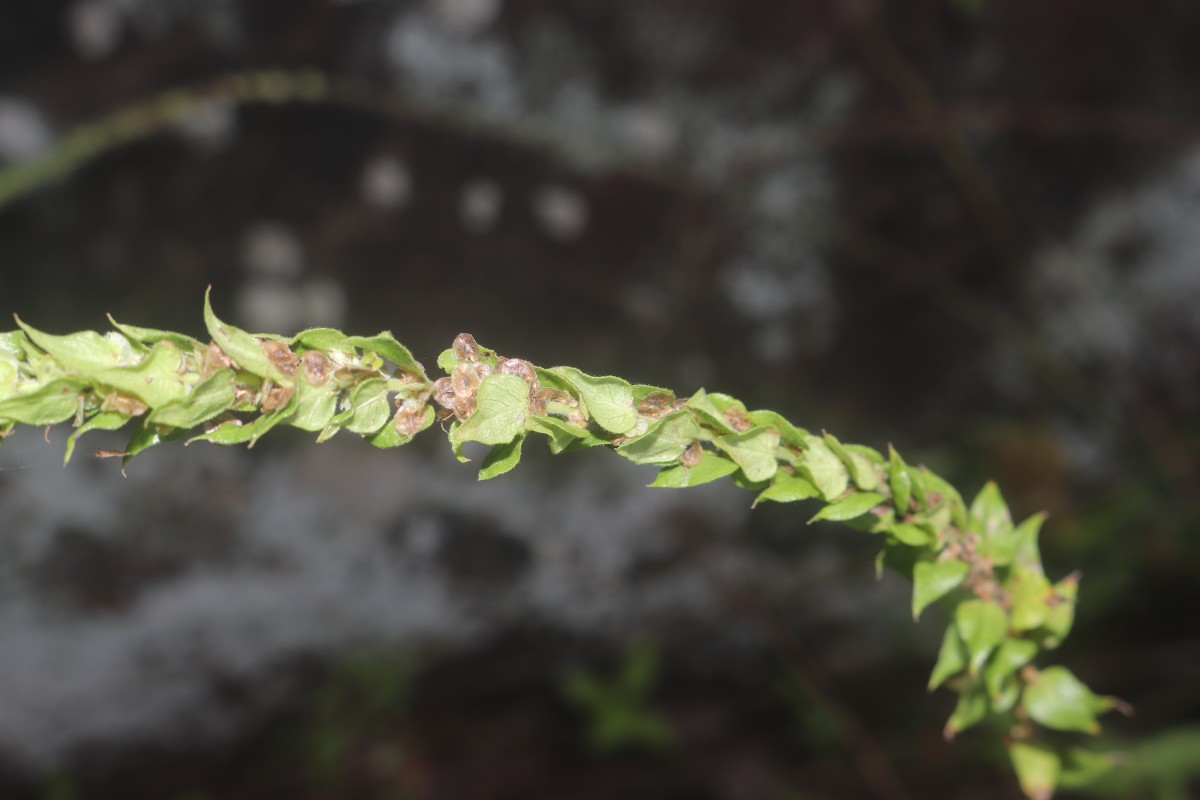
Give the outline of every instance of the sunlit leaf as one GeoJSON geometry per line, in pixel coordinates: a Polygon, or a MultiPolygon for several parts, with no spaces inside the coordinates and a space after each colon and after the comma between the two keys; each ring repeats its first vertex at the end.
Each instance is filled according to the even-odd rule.
{"type": "Polygon", "coordinates": [[[486,480],[502,475],[517,466],[520,460],[524,435],[518,435],[511,442],[495,445],[485,457],[478,475],[479,480],[486,480]]]}
{"type": "Polygon", "coordinates": [[[845,498],[825,506],[810,519],[810,523],[818,520],[843,521],[854,519],[868,513],[873,508],[886,500],[885,496],[872,492],[861,492],[849,495],[845,498]]]}
{"type": "Polygon", "coordinates": [[[716,453],[705,451],[698,463],[691,467],[678,464],[662,468],[650,486],[662,488],[686,488],[701,485],[729,475],[737,471],[739,467],[728,459],[716,453]]]}
{"type": "Polygon", "coordinates": [[[756,482],[769,480],[776,472],[778,464],[779,433],[773,429],[757,427],[743,432],[721,436],[712,443],[725,452],[740,468],[749,481],[756,482]]]}
{"type": "Polygon", "coordinates": [[[589,417],[605,430],[618,435],[627,433],[634,428],[638,418],[633,406],[633,395],[630,384],[622,379],[610,376],[592,376],[571,367],[557,367],[550,371],[567,380],[581,399],[589,417]]]}

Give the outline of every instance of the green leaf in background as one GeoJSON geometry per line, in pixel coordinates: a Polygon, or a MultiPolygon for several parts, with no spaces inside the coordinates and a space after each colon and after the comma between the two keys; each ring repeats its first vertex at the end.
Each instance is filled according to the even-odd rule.
{"type": "Polygon", "coordinates": [[[976,675],[993,650],[1005,639],[1007,628],[1007,614],[1001,606],[993,602],[982,600],[969,600],[958,604],[955,613],[955,624],[969,653],[969,670],[972,675],[976,675]]]}
{"type": "Polygon", "coordinates": [[[506,473],[519,464],[524,438],[523,433],[514,438],[511,442],[495,445],[485,457],[478,475],[478,480],[487,480],[506,473]]]}
{"type": "Polygon", "coordinates": [[[767,481],[775,475],[778,465],[779,432],[771,428],[757,427],[739,433],[718,437],[713,443],[727,454],[741,469],[747,479],[752,482],[767,481]]]}
{"type": "Polygon", "coordinates": [[[914,473],[922,491],[925,496],[921,503],[923,507],[931,509],[941,506],[947,511],[950,521],[961,530],[967,530],[969,526],[966,508],[958,491],[942,478],[923,466],[914,473]]]}
{"type": "Polygon", "coordinates": [[[352,336],[347,338],[348,343],[365,351],[376,353],[402,369],[419,377],[424,381],[428,381],[424,368],[412,355],[408,348],[398,342],[390,331],[384,331],[371,337],[352,336]]]}
{"type": "Polygon", "coordinates": [[[209,420],[232,407],[235,401],[235,374],[232,369],[227,368],[216,371],[192,390],[188,395],[173,402],[153,409],[148,416],[149,423],[189,429],[209,420]]]}
{"type": "Polygon", "coordinates": [[[943,731],[944,738],[949,742],[960,732],[976,724],[985,718],[989,709],[989,703],[987,695],[981,681],[977,679],[967,682],[961,690],[957,704],[943,731]]]}
{"type": "Polygon", "coordinates": [[[684,452],[701,434],[701,429],[689,410],[683,409],[670,413],[653,423],[646,432],[627,441],[616,449],[617,453],[635,463],[644,464],[667,464],[678,459],[684,452]]]}
{"type": "Polygon", "coordinates": [[[971,529],[981,537],[981,553],[988,558],[994,566],[1006,566],[1013,560],[1019,543],[1008,508],[1002,497],[998,487],[994,482],[989,481],[978,494],[972,503],[969,513],[971,529]]]}
{"type": "Polygon", "coordinates": [[[1045,513],[1037,513],[1024,521],[1013,531],[1016,542],[1013,561],[1017,564],[1026,568],[1041,571],[1041,559],[1038,544],[1038,536],[1042,525],[1046,518],[1045,513]]]}
{"type": "Polygon", "coordinates": [[[1053,590],[1055,599],[1042,625],[1042,629],[1048,634],[1042,643],[1048,648],[1057,647],[1070,631],[1074,620],[1074,610],[1078,592],[1078,575],[1072,574],[1055,584],[1053,590]]]}
{"type": "Polygon", "coordinates": [[[896,450],[889,443],[889,458],[887,470],[888,482],[892,495],[897,514],[904,515],[909,512],[909,505],[912,495],[913,481],[908,467],[896,450]]]}
{"type": "Polygon", "coordinates": [[[524,431],[529,402],[529,385],[518,376],[503,374],[494,374],[483,378],[477,391],[475,410],[469,418],[450,433],[452,442],[463,443],[472,441],[490,445],[507,444],[524,431]]]}
{"type": "Polygon", "coordinates": [[[212,339],[226,355],[233,359],[241,369],[263,378],[268,378],[283,386],[292,386],[292,378],[284,374],[267,356],[260,341],[253,335],[220,320],[215,316],[210,303],[211,287],[205,292],[204,319],[208,331],[212,339]]]}
{"type": "Polygon", "coordinates": [[[590,419],[606,431],[619,435],[628,433],[637,424],[638,416],[633,407],[633,396],[631,385],[622,379],[610,376],[592,376],[571,367],[555,367],[550,371],[568,381],[580,398],[590,419]]]}
{"type": "Polygon", "coordinates": [[[771,485],[761,492],[753,502],[752,507],[763,501],[770,501],[782,503],[792,502],[817,497],[819,493],[815,486],[805,478],[782,470],[776,473],[771,485]]]}
{"type": "Polygon", "coordinates": [[[809,435],[805,440],[805,452],[797,463],[797,467],[808,480],[819,490],[826,501],[831,502],[842,495],[849,484],[849,475],[845,465],[821,438],[809,435]]]}
{"type": "Polygon", "coordinates": [[[969,572],[969,567],[965,562],[948,560],[949,561],[919,562],[914,566],[913,575],[914,588],[913,601],[913,614],[914,620],[918,619],[921,612],[929,605],[947,594],[961,584],[969,572]]]}
{"type": "Polygon", "coordinates": [[[1023,792],[1032,800],[1050,800],[1058,784],[1062,765],[1060,757],[1050,749],[1034,743],[1016,742],[1009,747],[1009,754],[1023,792]]]}
{"type": "Polygon", "coordinates": [[[393,415],[388,401],[387,382],[381,378],[370,378],[356,384],[349,392],[346,409],[333,417],[329,422],[330,427],[343,428],[356,434],[369,434],[377,432],[393,415]]]}
{"type": "Polygon", "coordinates": [[[30,391],[20,392],[0,401],[0,421],[17,423],[34,426],[52,425],[74,417],[79,407],[81,393],[86,390],[86,385],[78,381],[70,379],[58,379],[30,391]]]}
{"type": "Polygon", "coordinates": [[[968,664],[968,652],[954,624],[950,624],[945,631],[937,660],[930,677],[927,687],[928,691],[933,691],[948,679],[966,669],[968,664]]]}
{"type": "Polygon", "coordinates": [[[845,498],[825,506],[809,520],[810,524],[818,520],[839,521],[845,521],[854,519],[868,513],[877,505],[886,501],[885,496],[872,492],[860,492],[849,495],[845,498]]]}
{"type": "Polygon", "coordinates": [[[68,438],[63,462],[64,466],[68,464],[75,448],[77,439],[90,430],[117,430],[129,422],[130,417],[119,412],[101,412],[94,415],[71,434],[68,438]]]}
{"type": "Polygon", "coordinates": [[[700,460],[692,467],[677,464],[664,467],[649,486],[663,488],[686,488],[696,486],[716,480],[737,471],[739,467],[727,458],[713,452],[705,451],[700,460]]]}
{"type": "Polygon", "coordinates": [[[1096,718],[1097,714],[1112,707],[1112,701],[1097,696],[1065,667],[1053,666],[1040,671],[1036,678],[1026,686],[1022,703],[1029,717],[1040,724],[1053,729],[1094,734],[1100,732],[1100,726],[1096,718]]]}

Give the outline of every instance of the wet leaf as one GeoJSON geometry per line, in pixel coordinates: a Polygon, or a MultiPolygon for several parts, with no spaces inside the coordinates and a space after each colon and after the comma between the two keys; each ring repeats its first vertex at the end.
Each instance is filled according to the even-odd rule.
{"type": "Polygon", "coordinates": [[[728,459],[709,451],[705,451],[699,462],[690,468],[680,464],[666,467],[661,470],[650,486],[664,488],[686,488],[701,485],[729,475],[738,470],[738,466],[728,459]]]}
{"type": "Polygon", "coordinates": [[[952,561],[919,562],[914,566],[913,577],[914,584],[913,605],[913,616],[915,621],[926,607],[944,596],[961,584],[970,570],[965,562],[952,561]]]}
{"type": "Polygon", "coordinates": [[[758,427],[743,432],[719,437],[712,443],[727,454],[741,469],[748,481],[757,482],[769,480],[776,472],[778,464],[779,433],[773,429],[758,427]]]}

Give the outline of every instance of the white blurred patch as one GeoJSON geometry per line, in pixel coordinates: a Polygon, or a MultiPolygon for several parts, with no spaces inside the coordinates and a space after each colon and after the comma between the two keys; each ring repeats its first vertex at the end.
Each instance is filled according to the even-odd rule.
{"type": "Polygon", "coordinates": [[[503,194],[499,185],[493,181],[485,179],[477,179],[468,183],[462,190],[459,207],[462,224],[471,232],[478,234],[486,232],[494,228],[499,219],[503,205],[503,194]]]}
{"type": "Polygon", "coordinates": [[[236,114],[231,104],[217,101],[200,102],[189,111],[187,115],[176,124],[176,130],[188,141],[198,146],[210,149],[215,149],[229,142],[235,133],[236,125],[236,114]]]}
{"type": "Polygon", "coordinates": [[[31,103],[15,98],[0,97],[0,160],[9,161],[17,161],[26,160],[37,156],[49,148],[52,141],[52,134],[42,116],[31,103]]]}
{"type": "Polygon", "coordinates": [[[675,120],[663,110],[647,106],[636,106],[619,110],[612,115],[612,123],[617,136],[628,152],[636,157],[646,159],[661,159],[669,156],[677,149],[680,139],[679,127],[675,120]]]}
{"type": "Polygon", "coordinates": [[[243,239],[241,254],[241,261],[246,270],[254,274],[282,277],[293,277],[299,275],[303,267],[303,247],[298,237],[288,227],[275,223],[265,222],[257,224],[248,230],[243,239]]]}
{"type": "Polygon", "coordinates": [[[308,300],[301,287],[275,282],[251,281],[239,289],[236,296],[236,311],[239,324],[256,332],[289,333],[305,328],[309,309],[308,300]]]}
{"type": "Polygon", "coordinates": [[[412,180],[410,172],[405,162],[393,155],[380,155],[369,160],[364,167],[360,182],[360,190],[365,203],[382,210],[396,209],[408,204],[412,196],[412,180]]]}
{"type": "Polygon", "coordinates": [[[500,13],[502,5],[500,0],[428,0],[428,8],[433,17],[445,27],[457,33],[467,35],[475,33],[492,23],[500,13]]]}
{"type": "Polygon", "coordinates": [[[305,326],[318,326],[339,327],[345,322],[348,308],[348,301],[344,287],[335,279],[326,277],[307,280],[302,287],[305,309],[305,326]]]}
{"type": "Polygon", "coordinates": [[[113,4],[104,0],[79,0],[68,9],[66,22],[69,35],[77,53],[82,57],[89,60],[99,60],[109,55],[115,50],[123,31],[124,23],[120,9],[113,4]]]}
{"type": "Polygon", "coordinates": [[[560,185],[543,186],[535,192],[531,202],[533,213],[545,232],[550,236],[561,241],[568,241],[576,239],[584,233],[588,220],[588,208],[586,199],[579,191],[560,185]]]}

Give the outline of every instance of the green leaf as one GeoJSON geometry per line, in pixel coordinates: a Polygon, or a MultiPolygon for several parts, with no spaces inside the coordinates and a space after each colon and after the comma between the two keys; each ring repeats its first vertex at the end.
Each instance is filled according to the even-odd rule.
{"type": "Polygon", "coordinates": [[[701,428],[688,409],[682,409],[666,415],[652,424],[645,433],[628,440],[617,448],[616,452],[634,463],[645,464],[668,464],[676,460],[701,434],[701,428]]]}
{"type": "Polygon", "coordinates": [[[810,524],[818,520],[841,521],[851,520],[868,513],[875,507],[886,500],[885,496],[872,492],[853,493],[843,499],[830,504],[821,509],[809,520],[810,524]]]}
{"type": "Polygon", "coordinates": [[[1041,561],[1038,543],[1038,536],[1041,527],[1046,518],[1045,513],[1038,513],[1023,521],[1014,532],[1014,537],[1017,541],[1014,556],[1014,562],[1025,567],[1041,571],[1041,561]]]}
{"type": "Polygon", "coordinates": [[[890,530],[894,538],[901,543],[913,547],[925,547],[933,543],[936,537],[924,528],[919,526],[906,523],[896,523],[891,526],[890,530]]]}
{"type": "Polygon", "coordinates": [[[797,467],[821,493],[824,499],[831,502],[842,495],[849,484],[849,478],[846,466],[830,448],[819,438],[811,435],[805,438],[805,451],[802,457],[797,463],[797,467]]]}
{"type": "Polygon", "coordinates": [[[249,333],[218,319],[213,312],[210,301],[211,287],[205,292],[204,319],[208,331],[212,339],[228,357],[232,358],[241,369],[263,378],[268,378],[282,386],[292,386],[292,378],[286,375],[268,359],[259,339],[249,333]]]}
{"type": "Polygon", "coordinates": [[[204,343],[192,337],[174,332],[119,323],[109,313],[108,320],[112,325],[129,339],[141,343],[151,345],[163,341],[170,342],[183,351],[202,352],[205,347],[204,343]]]}
{"type": "Polygon", "coordinates": [[[1056,647],[1068,634],[1073,624],[1074,618],[1074,611],[1078,590],[1078,576],[1073,574],[1055,584],[1053,588],[1057,601],[1052,604],[1050,611],[1047,615],[1042,627],[1049,634],[1044,641],[1044,645],[1049,648],[1056,647]]]}
{"type": "Polygon", "coordinates": [[[235,374],[232,369],[220,369],[199,384],[185,397],[171,403],[153,409],[148,416],[148,422],[168,426],[189,429],[206,421],[231,408],[235,401],[235,374]]]}
{"type": "Polygon", "coordinates": [[[818,490],[806,479],[795,474],[779,471],[775,476],[771,485],[757,496],[752,507],[763,501],[770,501],[784,503],[802,500],[819,496],[818,490]]]}
{"type": "Polygon", "coordinates": [[[724,451],[741,469],[748,481],[755,482],[768,480],[776,474],[780,434],[772,428],[756,427],[739,433],[723,436],[714,440],[714,445],[724,451]]]}
{"type": "Polygon", "coordinates": [[[490,445],[507,444],[524,431],[529,402],[529,385],[518,376],[503,374],[492,374],[482,379],[476,395],[476,409],[468,419],[451,432],[451,441],[459,444],[472,441],[490,445]]]}
{"type": "Polygon", "coordinates": [[[239,420],[233,420],[223,423],[212,430],[188,439],[187,444],[197,441],[206,441],[222,445],[247,444],[250,448],[267,432],[291,416],[295,406],[295,396],[288,404],[274,412],[258,416],[248,423],[238,424],[239,420]]]}
{"type": "Polygon", "coordinates": [[[923,466],[916,474],[922,491],[926,496],[922,501],[922,505],[931,510],[940,506],[947,510],[953,524],[961,530],[965,530],[969,527],[966,509],[961,497],[957,490],[942,478],[923,466]]]}
{"type": "Polygon", "coordinates": [[[289,343],[292,348],[314,349],[324,351],[336,350],[348,353],[353,351],[353,347],[346,334],[339,330],[331,328],[318,327],[304,330],[295,335],[289,343]]]}
{"type": "Polygon", "coordinates": [[[664,488],[686,488],[700,485],[726,476],[738,470],[738,466],[728,459],[706,450],[698,463],[691,467],[678,464],[662,468],[650,486],[664,488]]]}
{"type": "Polygon", "coordinates": [[[1096,718],[1097,713],[1111,706],[1111,702],[1097,696],[1065,667],[1053,666],[1042,670],[1034,680],[1028,684],[1024,692],[1023,705],[1030,718],[1042,725],[1057,730],[1076,731],[1092,734],[1100,732],[1100,726],[1096,718]]]}
{"type": "Polygon", "coordinates": [[[956,706],[943,731],[944,736],[947,741],[951,740],[960,732],[978,723],[986,717],[989,707],[988,697],[982,683],[978,680],[974,680],[967,683],[962,689],[956,706]]]}
{"type": "Polygon", "coordinates": [[[479,480],[486,480],[504,474],[519,464],[524,435],[519,435],[510,442],[496,445],[491,449],[484,459],[478,476],[479,480]]]}
{"type": "Polygon", "coordinates": [[[358,434],[369,434],[377,432],[392,416],[391,408],[388,401],[387,382],[380,378],[370,378],[355,385],[349,393],[346,409],[333,417],[329,422],[329,427],[342,428],[358,434]]]}
{"type": "MultiPolygon", "coordinates": [[[[1124,760],[1124,754],[1114,753],[1098,753],[1085,748],[1075,747],[1066,751],[1058,784],[1064,788],[1079,789],[1086,788],[1113,771],[1124,760]]],[[[1158,753],[1171,753],[1174,738],[1184,738],[1178,751],[1178,764],[1191,772],[1196,761],[1195,754],[1200,746],[1200,738],[1194,729],[1185,728],[1176,733],[1166,732],[1144,743],[1143,748],[1158,753]]],[[[1157,769],[1160,773],[1167,770],[1157,769]]]]}
{"type": "Polygon", "coordinates": [[[913,607],[913,616],[915,621],[926,607],[947,594],[961,584],[969,572],[969,566],[964,562],[952,561],[919,562],[914,566],[913,577],[914,584],[913,607]]]}
{"type": "Polygon", "coordinates": [[[824,433],[824,440],[832,452],[840,459],[847,469],[851,480],[860,489],[864,491],[873,491],[878,485],[878,479],[872,464],[864,457],[852,452],[842,445],[832,434],[824,433]]]}
{"type": "MultiPolygon", "coordinates": [[[[300,377],[296,382],[296,407],[294,417],[289,423],[293,427],[312,432],[323,431],[332,423],[336,412],[340,390],[336,381],[329,381],[320,386],[313,385],[301,371],[300,377]]],[[[381,404],[386,415],[387,409],[386,402],[381,404]]]]}
{"type": "Polygon", "coordinates": [[[459,361],[452,348],[441,351],[436,362],[440,369],[442,369],[445,373],[450,374],[459,363],[459,361]]]}
{"type": "Polygon", "coordinates": [[[1042,625],[1050,614],[1049,600],[1053,597],[1049,582],[1041,573],[1021,566],[1014,566],[1005,586],[1010,599],[1012,620],[1012,625],[1015,630],[1031,630],[1042,625]]]}
{"type": "Polygon", "coordinates": [[[694,411],[706,423],[722,433],[736,433],[736,430],[722,412],[710,399],[704,389],[700,389],[686,402],[686,407],[694,411]]]}
{"type": "Polygon", "coordinates": [[[398,342],[390,331],[384,331],[372,337],[351,336],[347,338],[348,343],[365,351],[376,353],[394,364],[398,367],[419,377],[424,381],[428,381],[424,368],[412,355],[408,348],[398,342]]]}
{"type": "Polygon", "coordinates": [[[605,430],[619,435],[628,433],[637,424],[638,416],[633,407],[633,393],[629,383],[619,378],[610,376],[591,376],[571,367],[556,367],[550,371],[567,380],[581,399],[589,417],[605,430]]]}
{"type": "Polygon", "coordinates": [[[26,425],[37,426],[57,424],[73,417],[79,408],[81,394],[86,388],[85,384],[72,379],[59,379],[28,391],[21,392],[0,401],[0,422],[13,422],[26,425]]]}
{"type": "MultiPolygon", "coordinates": [[[[394,423],[385,425],[376,433],[364,437],[369,443],[378,448],[385,449],[401,446],[412,441],[413,436],[406,435],[400,432],[394,423]]],[[[425,430],[433,424],[437,414],[431,405],[424,408],[422,424],[420,430],[425,430]]]]}
{"type": "Polygon", "coordinates": [[[903,516],[909,512],[909,506],[912,495],[913,481],[908,467],[896,450],[889,443],[888,481],[897,513],[903,516]]]}
{"type": "Polygon", "coordinates": [[[68,437],[64,459],[64,466],[68,464],[75,448],[76,440],[85,433],[91,430],[114,430],[122,428],[131,418],[118,412],[101,412],[94,415],[77,429],[68,437]]]}
{"type": "Polygon", "coordinates": [[[596,436],[585,427],[579,426],[551,416],[543,415],[530,415],[526,420],[527,429],[541,433],[548,437],[550,451],[556,455],[572,447],[589,447],[598,445],[609,444],[608,440],[596,436]]]}
{"type": "Polygon", "coordinates": [[[1055,752],[1043,746],[1031,743],[1015,742],[1009,748],[1009,753],[1022,790],[1030,800],[1050,800],[1058,784],[1061,768],[1061,759],[1055,752]]]}
{"type": "Polygon", "coordinates": [[[780,414],[770,410],[758,410],[748,412],[747,416],[752,424],[756,426],[762,426],[775,429],[778,433],[782,443],[788,446],[800,449],[805,449],[809,433],[803,429],[795,426],[780,414]]]}
{"type": "Polygon", "coordinates": [[[946,629],[940,649],[937,661],[934,667],[928,683],[927,689],[932,692],[948,679],[966,669],[968,664],[968,652],[954,624],[950,624],[946,629]]]}
{"type": "Polygon", "coordinates": [[[1039,649],[1035,642],[1025,639],[1009,638],[999,645],[984,671],[985,684],[994,703],[1000,696],[1003,684],[1006,679],[1033,659],[1039,649]]]}
{"type": "Polygon", "coordinates": [[[969,514],[971,529],[981,537],[981,553],[990,559],[994,566],[1005,566],[1012,562],[1018,546],[1018,539],[1015,534],[1010,513],[995,483],[989,481],[979,493],[972,503],[969,514]]]}
{"type": "Polygon", "coordinates": [[[959,604],[955,613],[955,622],[969,655],[969,670],[972,675],[977,674],[989,655],[1005,638],[1007,630],[1007,614],[1001,606],[992,602],[981,600],[968,600],[959,604]]]}

